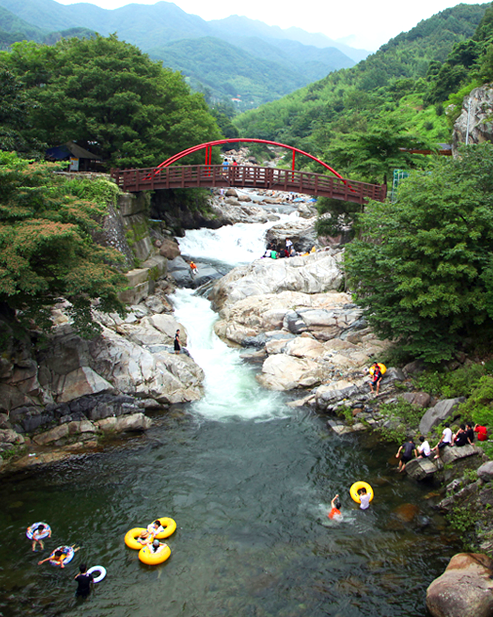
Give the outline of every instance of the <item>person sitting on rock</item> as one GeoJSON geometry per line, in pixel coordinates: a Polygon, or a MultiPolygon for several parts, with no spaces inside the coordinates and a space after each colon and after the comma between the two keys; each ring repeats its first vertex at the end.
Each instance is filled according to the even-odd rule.
{"type": "Polygon", "coordinates": [[[487,432],[487,428],[484,426],[477,424],[475,424],[474,428],[474,432],[478,433],[478,441],[487,441],[488,437],[487,432]]]}
{"type": "Polygon", "coordinates": [[[468,444],[468,440],[467,435],[465,429],[465,425],[461,424],[458,430],[455,434],[453,438],[453,442],[455,446],[460,447],[462,447],[468,444]]]}
{"type": "Polygon", "coordinates": [[[416,456],[416,447],[412,437],[408,437],[406,442],[402,445],[400,447],[395,457],[398,459],[402,451],[402,456],[399,462],[399,467],[398,469],[400,473],[404,471],[406,467],[406,464],[416,456]]]}
{"type": "Polygon", "coordinates": [[[375,393],[378,397],[379,392],[380,384],[382,380],[383,376],[382,372],[378,363],[374,362],[370,369],[371,378],[370,385],[371,393],[374,393],[374,386],[376,389],[375,393]]]}
{"type": "Polygon", "coordinates": [[[442,436],[440,440],[437,445],[433,449],[433,451],[436,451],[435,459],[440,459],[440,450],[447,446],[453,446],[452,440],[453,441],[452,431],[448,422],[447,422],[443,431],[442,432],[442,436]]]}
{"type": "Polygon", "coordinates": [[[338,493],[331,501],[331,509],[329,513],[328,514],[328,518],[337,522],[342,521],[343,517],[341,512],[340,511],[341,504],[338,500],[339,496],[338,493]]]}
{"type": "Polygon", "coordinates": [[[425,438],[424,436],[420,436],[418,440],[422,443],[421,444],[417,449],[418,453],[418,457],[416,458],[427,458],[430,454],[431,450],[429,444],[429,443],[425,438]]]}
{"type": "Polygon", "coordinates": [[[474,425],[470,422],[466,422],[466,433],[468,441],[471,445],[473,445],[475,440],[475,434],[473,426],[474,425]]]}

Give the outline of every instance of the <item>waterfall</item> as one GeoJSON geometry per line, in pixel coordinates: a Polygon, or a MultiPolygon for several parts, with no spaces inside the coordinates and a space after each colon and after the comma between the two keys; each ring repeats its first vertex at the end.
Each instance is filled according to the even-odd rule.
{"type": "MultiPolygon", "coordinates": [[[[229,347],[214,334],[213,326],[218,317],[212,310],[209,301],[188,289],[177,289],[171,298],[175,309],[175,316],[187,331],[187,346],[192,356],[205,372],[205,396],[193,405],[194,412],[211,419],[222,420],[235,418],[264,420],[287,415],[289,410],[284,404],[282,394],[261,388],[255,378],[255,369],[241,358],[241,350],[229,347]]],[[[265,249],[265,232],[277,222],[262,224],[239,224],[223,227],[217,230],[203,229],[187,231],[185,238],[178,239],[182,253],[195,259],[220,262],[231,267],[260,257],[265,249]]],[[[288,216],[282,214],[281,219],[287,220],[288,216]]]]}
{"type": "Polygon", "coordinates": [[[182,255],[198,260],[207,260],[213,262],[219,262],[227,264],[231,267],[241,264],[248,263],[263,256],[265,249],[265,235],[268,229],[277,224],[298,218],[298,212],[287,215],[279,215],[279,220],[262,223],[254,223],[250,224],[240,223],[229,226],[224,226],[216,230],[203,228],[195,230],[187,230],[184,238],[177,238],[182,255]]]}

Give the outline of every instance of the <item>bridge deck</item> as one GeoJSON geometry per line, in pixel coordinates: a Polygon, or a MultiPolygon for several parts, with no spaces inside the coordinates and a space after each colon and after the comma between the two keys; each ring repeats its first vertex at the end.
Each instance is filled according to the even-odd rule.
{"type": "Polygon", "coordinates": [[[162,189],[224,187],[253,188],[300,193],[316,196],[321,196],[363,204],[368,199],[384,201],[386,194],[386,185],[376,185],[343,179],[330,175],[255,166],[229,166],[225,171],[221,165],[189,165],[187,166],[172,166],[159,169],[154,168],[123,170],[112,170],[111,175],[124,191],[133,192],[162,189]]]}

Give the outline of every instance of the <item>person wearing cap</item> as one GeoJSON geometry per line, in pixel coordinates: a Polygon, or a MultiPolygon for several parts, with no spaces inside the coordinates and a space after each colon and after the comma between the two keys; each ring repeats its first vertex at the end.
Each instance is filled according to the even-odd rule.
{"type": "Polygon", "coordinates": [[[151,549],[152,553],[158,553],[161,549],[167,545],[165,543],[161,543],[158,539],[154,539],[153,543],[152,541],[151,549]]]}
{"type": "Polygon", "coordinates": [[[341,521],[343,517],[341,512],[340,511],[341,504],[338,500],[339,496],[338,494],[332,499],[331,504],[331,510],[328,514],[328,518],[335,521],[341,521]]]}

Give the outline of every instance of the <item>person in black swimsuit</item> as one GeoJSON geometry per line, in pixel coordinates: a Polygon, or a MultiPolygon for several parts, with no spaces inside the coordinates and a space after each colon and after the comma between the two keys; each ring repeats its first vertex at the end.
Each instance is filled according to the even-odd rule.
{"type": "Polygon", "coordinates": [[[399,472],[403,472],[405,470],[406,464],[416,456],[416,447],[412,437],[408,437],[406,442],[402,445],[400,447],[396,455],[398,459],[402,451],[402,456],[399,462],[399,472]]]}
{"type": "Polygon", "coordinates": [[[179,336],[180,332],[179,328],[176,332],[174,339],[174,350],[175,354],[180,354],[181,346],[179,336]]]}
{"type": "Polygon", "coordinates": [[[74,577],[78,584],[78,587],[76,591],[76,597],[87,598],[91,591],[91,585],[94,579],[92,574],[87,574],[87,567],[85,564],[81,564],[79,568],[80,572],[74,577]]]}

